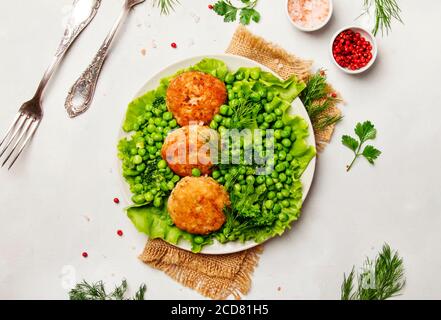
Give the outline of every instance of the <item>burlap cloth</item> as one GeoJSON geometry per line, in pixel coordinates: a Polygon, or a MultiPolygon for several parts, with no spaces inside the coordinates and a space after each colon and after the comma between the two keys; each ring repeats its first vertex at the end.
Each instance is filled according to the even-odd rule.
{"type": "MultiPolygon", "coordinates": [[[[154,268],[161,270],[175,280],[207,297],[214,299],[225,299],[232,295],[237,299],[249,292],[251,285],[251,275],[259,260],[259,255],[263,250],[262,246],[237,253],[225,255],[214,255],[194,254],[171,245],[162,240],[157,239],[148,241],[144,250],[139,259],[154,268]]],[[[252,34],[244,27],[240,26],[236,31],[226,53],[238,55],[252,59],[268,67],[285,79],[294,74],[301,80],[306,80],[311,73],[312,61],[301,59],[289,53],[280,47],[252,34]]],[[[330,141],[334,128],[333,126],[316,133],[317,148],[321,150],[326,143],[330,141]]],[[[340,110],[334,105],[328,112],[334,115],[340,115],[340,110]]]]}

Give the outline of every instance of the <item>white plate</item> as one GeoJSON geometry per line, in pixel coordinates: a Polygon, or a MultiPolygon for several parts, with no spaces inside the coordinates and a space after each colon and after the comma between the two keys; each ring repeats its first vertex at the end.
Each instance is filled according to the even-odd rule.
{"type": "MultiPolygon", "coordinates": [[[[189,58],[175,63],[164,69],[155,75],[139,90],[134,99],[158,87],[161,79],[174,74],[178,71],[189,67],[196,64],[205,58],[212,58],[224,61],[231,71],[236,70],[241,67],[259,67],[263,70],[276,74],[268,68],[252,60],[234,55],[222,54],[206,55],[189,58]]],[[[208,254],[227,254],[249,249],[258,245],[253,241],[248,241],[244,243],[238,242],[230,242],[223,245],[215,240],[213,244],[204,247],[201,253],[208,254]]],[[[298,97],[293,103],[289,113],[295,115],[299,115],[307,121],[309,126],[309,137],[306,139],[309,145],[315,146],[315,141],[313,129],[307,111],[298,97]]],[[[301,179],[303,187],[303,200],[305,200],[311,186],[315,170],[316,158],[314,157],[305,171],[301,179]]],[[[128,185],[125,181],[122,175],[122,164],[119,159],[118,166],[122,184],[123,195],[128,203],[131,203],[131,193],[128,185]]],[[[183,240],[176,246],[185,250],[191,251],[191,244],[183,240]]],[[[129,135],[122,130],[122,124],[121,126],[118,140],[129,135]]]]}

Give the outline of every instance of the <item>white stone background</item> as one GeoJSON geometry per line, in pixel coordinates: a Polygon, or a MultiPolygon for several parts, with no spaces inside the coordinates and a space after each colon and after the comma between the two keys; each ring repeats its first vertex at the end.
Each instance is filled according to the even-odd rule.
{"type": "MultiPolygon", "coordinates": [[[[346,99],[346,105],[342,107],[345,117],[336,130],[334,138],[319,159],[315,181],[299,222],[282,237],[269,242],[253,276],[252,289],[246,299],[338,299],[343,273],[362,263],[366,256],[374,256],[385,242],[398,249],[405,262],[407,285],[400,298],[440,298],[441,279],[438,275],[441,270],[441,179],[440,108],[441,92],[438,81],[441,70],[441,45],[436,36],[441,29],[441,2],[436,0],[415,1],[400,0],[405,25],[395,24],[389,37],[378,37],[379,56],[374,68],[362,76],[347,76],[332,65],[328,50],[330,38],[341,26],[362,23],[354,20],[361,12],[362,0],[335,0],[334,18],[324,30],[309,34],[294,29],[286,17],[284,0],[261,0],[258,8],[262,15],[262,22],[249,26],[252,31],[278,44],[301,57],[314,59],[316,68],[322,67],[328,70],[330,80],[346,99]],[[344,168],[352,154],[340,144],[341,135],[351,133],[356,121],[373,120],[378,129],[378,137],[374,143],[383,153],[374,168],[361,159],[349,174],[344,168]]],[[[196,299],[202,296],[175,282],[162,273],[143,265],[137,258],[145,243],[145,236],[137,232],[122,211],[124,204],[117,206],[111,200],[121,193],[115,158],[118,130],[128,102],[149,77],[175,61],[196,55],[224,52],[237,24],[227,24],[207,8],[208,0],[183,0],[172,15],[163,17],[147,3],[136,8],[123,29],[103,71],[92,108],[82,117],[72,120],[66,116],[63,106],[67,91],[92,58],[120,11],[122,0],[105,0],[96,18],[70,51],[50,85],[44,101],[45,117],[35,139],[12,171],[0,170],[0,299],[67,299],[66,286],[74,273],[76,280],[104,280],[110,288],[126,277],[132,290],[144,281],[148,285],[147,299],[196,299]],[[118,229],[124,230],[124,237],[115,236],[118,229]],[[81,251],[89,252],[88,260],[81,257],[81,251]],[[172,41],[178,43],[178,49],[169,48],[172,41]]],[[[72,2],[68,0],[0,1],[0,128],[4,131],[21,103],[31,96],[62,35],[62,21],[72,2]]]]}

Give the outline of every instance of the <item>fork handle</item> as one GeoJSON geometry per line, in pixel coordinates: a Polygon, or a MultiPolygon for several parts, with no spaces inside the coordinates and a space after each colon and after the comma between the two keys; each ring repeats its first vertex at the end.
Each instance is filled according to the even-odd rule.
{"type": "Polygon", "coordinates": [[[76,117],[87,111],[90,106],[94,96],[96,88],[102,68],[105,62],[114,39],[120,27],[130,12],[130,7],[125,6],[121,14],[107,37],[95,56],[92,62],[75,83],[70,90],[66,99],[65,108],[70,118],[76,117]]]}
{"type": "Polygon", "coordinates": [[[87,2],[83,0],[75,0],[73,4],[73,10],[70,18],[68,22],[62,39],[58,47],[55,55],[50,66],[47,69],[36,91],[34,98],[40,100],[48,83],[56,69],[70,47],[81,33],[89,24],[95,16],[101,4],[101,0],[96,0],[87,2]]]}

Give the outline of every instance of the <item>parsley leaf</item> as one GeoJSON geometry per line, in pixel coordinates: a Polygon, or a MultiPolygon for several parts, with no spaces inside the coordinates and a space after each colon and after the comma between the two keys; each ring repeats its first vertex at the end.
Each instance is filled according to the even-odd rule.
{"type": "Polygon", "coordinates": [[[360,139],[362,143],[368,140],[372,140],[376,138],[376,134],[377,132],[374,126],[370,121],[367,121],[363,123],[359,123],[356,125],[355,132],[360,139]]]}
{"type": "Polygon", "coordinates": [[[351,136],[345,135],[343,136],[342,137],[342,143],[353,151],[355,152],[357,149],[359,145],[359,142],[351,136]]]}
{"type": "Polygon", "coordinates": [[[347,167],[347,172],[351,169],[356,160],[359,156],[363,156],[370,164],[374,164],[375,160],[380,156],[381,152],[372,145],[367,145],[361,153],[363,144],[368,140],[372,140],[376,138],[377,131],[374,126],[370,121],[366,121],[362,123],[357,123],[354,131],[357,136],[359,140],[358,141],[354,138],[348,135],[342,135],[342,144],[350,149],[354,152],[354,158],[351,163],[347,167]]]}
{"type": "Polygon", "coordinates": [[[213,10],[219,15],[224,17],[224,22],[233,22],[237,20],[238,12],[240,19],[240,23],[244,25],[249,25],[251,21],[258,22],[260,21],[261,16],[259,12],[255,10],[258,0],[240,0],[245,5],[242,7],[237,7],[232,4],[230,0],[220,0],[214,5],[213,10]]]}
{"type": "Polygon", "coordinates": [[[370,145],[367,145],[363,151],[362,155],[370,162],[368,163],[374,164],[374,160],[376,160],[381,153],[381,151],[370,145]]]}

